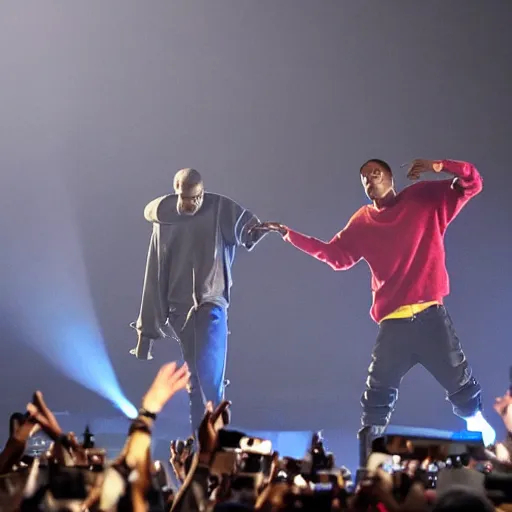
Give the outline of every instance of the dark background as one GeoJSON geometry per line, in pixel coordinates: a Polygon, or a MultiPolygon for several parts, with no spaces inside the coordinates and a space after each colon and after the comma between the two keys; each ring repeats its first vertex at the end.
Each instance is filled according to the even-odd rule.
{"type": "MultiPolygon", "coordinates": [[[[123,391],[137,405],[160,363],[180,356],[175,344],[162,342],[152,363],[138,361],[128,353],[136,338],[127,325],[137,317],[150,227],[141,216],[148,200],[170,191],[175,170],[189,165],[202,171],[208,189],[232,197],[264,219],[281,221],[296,229],[326,239],[342,228],[352,213],[366,200],[357,174],[361,163],[372,156],[385,159],[394,167],[399,187],[407,184],[398,165],[415,157],[460,159],[474,162],[486,180],[484,190],[452,225],[447,236],[448,264],[453,288],[447,304],[484,393],[493,425],[500,425],[489,405],[507,387],[510,354],[510,252],[512,248],[510,190],[510,135],[512,127],[510,19],[512,3],[507,0],[442,2],[298,0],[151,0],[48,2],[2,2],[0,9],[0,214],[1,412],[22,409],[36,387],[41,388],[54,410],[98,415],[111,413],[111,404],[72,380],[63,370],[71,360],[86,361],[91,381],[103,379],[102,364],[80,336],[82,326],[100,331],[123,391]],[[49,362],[59,360],[60,370],[49,362]]],[[[240,252],[235,266],[228,373],[236,423],[253,429],[304,430],[320,427],[340,429],[352,436],[358,428],[360,396],[377,328],[367,315],[370,305],[369,271],[363,262],[348,273],[337,273],[270,236],[251,255],[240,252]]],[[[419,367],[405,379],[394,423],[461,429],[438,384],[419,367]]],[[[184,393],[172,401],[166,414],[186,425],[187,403],[184,393]]]]}

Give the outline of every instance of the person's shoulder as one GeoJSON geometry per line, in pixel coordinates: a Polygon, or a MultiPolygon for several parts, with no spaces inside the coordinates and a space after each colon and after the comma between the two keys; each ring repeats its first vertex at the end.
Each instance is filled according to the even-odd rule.
{"type": "Polygon", "coordinates": [[[368,210],[370,207],[370,205],[366,204],[362,206],[352,215],[347,223],[347,227],[351,226],[352,227],[356,227],[361,224],[364,223],[367,217],[368,210]]]}
{"type": "Polygon", "coordinates": [[[399,194],[400,198],[407,200],[420,200],[424,198],[428,199],[444,190],[452,186],[452,180],[448,179],[437,180],[427,180],[414,183],[404,188],[399,194]]]}
{"type": "MultiPolygon", "coordinates": [[[[222,211],[233,212],[238,212],[238,214],[242,214],[243,212],[247,211],[246,208],[236,201],[228,196],[215,193],[208,193],[210,205],[218,205],[222,211]]],[[[207,195],[205,194],[205,200],[207,195]]]]}
{"type": "Polygon", "coordinates": [[[400,196],[405,196],[420,193],[432,187],[432,181],[425,180],[427,181],[418,181],[408,185],[402,189],[399,193],[400,196]]]}
{"type": "Polygon", "coordinates": [[[207,198],[210,202],[214,203],[231,204],[239,204],[231,198],[225,195],[220,194],[211,192],[205,192],[205,201],[207,198]]]}
{"type": "Polygon", "coordinates": [[[154,199],[147,204],[144,209],[144,217],[148,222],[157,223],[163,223],[172,222],[172,220],[177,214],[176,208],[177,200],[177,194],[168,194],[154,199]]]}
{"type": "Polygon", "coordinates": [[[228,201],[232,200],[226,196],[217,193],[209,192],[205,192],[204,195],[204,202],[207,202],[211,204],[217,204],[228,201]]]}
{"type": "Polygon", "coordinates": [[[229,197],[217,193],[209,192],[204,192],[203,203],[201,209],[204,212],[212,210],[212,209],[217,210],[221,210],[225,208],[229,204],[233,202],[229,197]]]}

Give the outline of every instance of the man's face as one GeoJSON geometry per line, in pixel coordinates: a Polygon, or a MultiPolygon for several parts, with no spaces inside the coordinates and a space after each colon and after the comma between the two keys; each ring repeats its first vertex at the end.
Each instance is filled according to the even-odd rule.
{"type": "Polygon", "coordinates": [[[372,201],[381,199],[387,195],[393,187],[392,179],[386,169],[376,162],[368,162],[361,170],[361,181],[367,196],[372,201]]]}
{"type": "Polygon", "coordinates": [[[204,186],[201,184],[193,186],[181,185],[176,188],[174,192],[178,195],[177,210],[180,215],[189,215],[191,216],[196,214],[202,206],[204,197],[204,186]]]}

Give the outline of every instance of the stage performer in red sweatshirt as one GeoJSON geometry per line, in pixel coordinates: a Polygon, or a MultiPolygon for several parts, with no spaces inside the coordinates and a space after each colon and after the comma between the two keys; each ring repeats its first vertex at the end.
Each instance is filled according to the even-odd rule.
{"type": "Polygon", "coordinates": [[[259,224],[255,229],[278,232],[292,245],[337,270],[347,270],[363,259],[368,263],[372,273],[371,284],[373,303],[370,314],[379,327],[361,403],[363,408],[360,437],[373,438],[384,432],[396,403],[401,380],[410,369],[420,362],[444,388],[455,414],[466,420],[468,430],[481,432],[486,444],[494,443],[495,433],[481,414],[481,389],[470,368],[443,301],[449,293],[449,279],[445,263],[444,235],[448,226],[469,200],[482,190],[482,179],[475,167],[469,163],[450,160],[413,160],[408,172],[408,178],[415,180],[427,172],[452,174],[451,179],[418,182],[397,193],[395,189],[392,170],[386,162],[372,158],[360,167],[360,179],[371,204],[364,205],[352,216],[347,225],[328,242],[304,235],[276,222],[259,224]]]}

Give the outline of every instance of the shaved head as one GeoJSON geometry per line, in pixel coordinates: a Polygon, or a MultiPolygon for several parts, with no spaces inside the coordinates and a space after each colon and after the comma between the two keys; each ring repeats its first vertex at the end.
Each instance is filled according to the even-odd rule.
{"type": "Polygon", "coordinates": [[[177,194],[179,190],[188,189],[192,188],[198,185],[202,185],[203,182],[201,174],[196,170],[191,168],[185,168],[180,170],[175,174],[174,179],[174,188],[177,194]]]}
{"type": "Polygon", "coordinates": [[[204,192],[203,180],[201,175],[197,170],[190,168],[185,168],[178,171],[174,177],[174,190],[178,197],[177,206],[177,210],[180,215],[187,215],[191,216],[196,214],[203,204],[204,192]]]}
{"type": "Polygon", "coordinates": [[[368,160],[361,166],[360,171],[361,174],[363,170],[368,164],[375,164],[379,165],[382,169],[386,171],[391,175],[392,175],[392,170],[389,164],[383,160],[375,158],[373,159],[368,160]]]}

